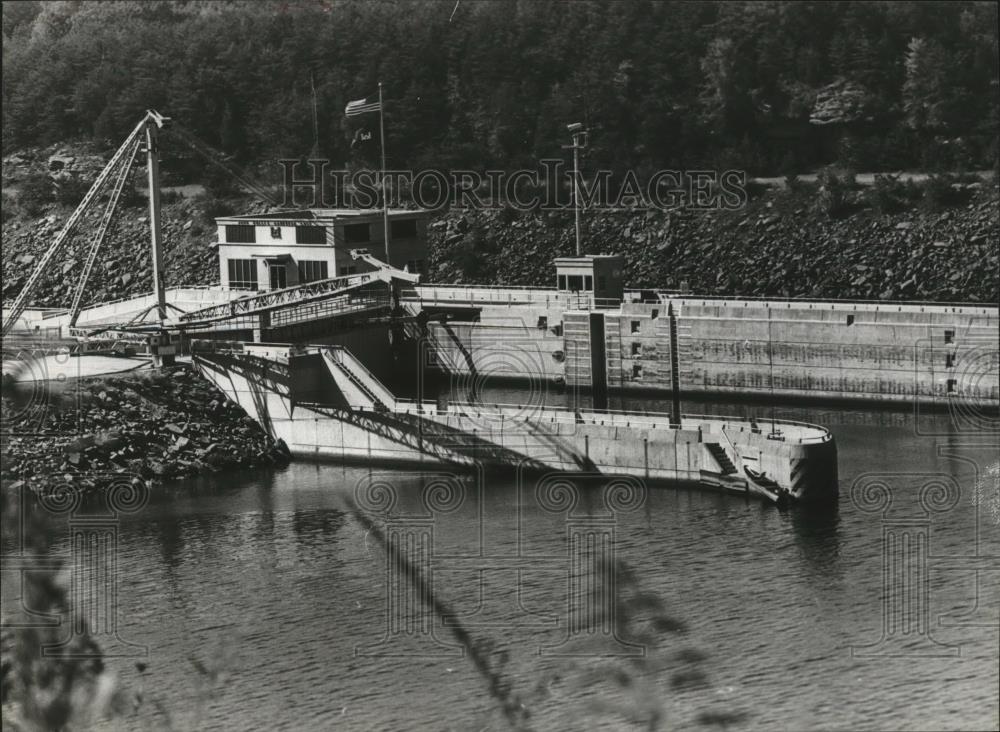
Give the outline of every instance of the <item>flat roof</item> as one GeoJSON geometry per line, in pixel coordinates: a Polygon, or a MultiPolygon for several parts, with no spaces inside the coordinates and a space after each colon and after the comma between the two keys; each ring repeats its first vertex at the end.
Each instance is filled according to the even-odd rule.
{"type": "Polygon", "coordinates": [[[620,254],[589,254],[585,255],[568,257],[559,257],[554,260],[557,263],[575,263],[584,262],[601,259],[610,259],[621,258],[624,256],[620,254]]]}
{"type": "MultiPolygon", "coordinates": [[[[245,222],[286,220],[303,221],[315,221],[330,222],[341,219],[383,216],[383,209],[313,208],[315,209],[303,209],[283,210],[257,214],[233,215],[216,217],[216,222],[231,221],[245,222]]],[[[428,210],[420,209],[397,209],[389,209],[390,218],[405,216],[423,216],[428,214],[428,210]]]]}

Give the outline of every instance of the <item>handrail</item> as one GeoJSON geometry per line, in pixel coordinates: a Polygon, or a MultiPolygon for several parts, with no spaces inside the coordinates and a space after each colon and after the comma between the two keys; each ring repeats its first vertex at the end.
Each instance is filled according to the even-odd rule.
{"type": "Polygon", "coordinates": [[[400,300],[408,302],[419,302],[428,301],[466,303],[470,305],[482,302],[513,305],[518,304],[556,304],[568,309],[587,309],[621,305],[622,300],[615,298],[596,298],[590,291],[569,291],[546,288],[469,286],[465,285],[421,285],[419,290],[401,292],[400,300]]]}
{"type": "Polygon", "coordinates": [[[384,395],[390,396],[393,402],[399,401],[393,392],[387,387],[355,356],[345,346],[331,346],[328,352],[335,352],[339,355],[335,360],[341,365],[350,370],[355,367],[361,372],[363,376],[371,381],[375,387],[382,391],[384,395]]]}
{"type": "Polygon", "coordinates": [[[239,298],[183,314],[180,318],[181,325],[185,327],[195,323],[205,323],[242,317],[299,305],[319,300],[328,300],[379,282],[387,282],[391,276],[380,271],[371,273],[362,273],[326,279],[239,298]]]}
{"type": "MultiPolygon", "coordinates": [[[[565,408],[530,406],[530,414],[534,417],[548,417],[557,422],[560,416],[566,421],[577,421],[577,412],[581,418],[589,417],[589,421],[599,422],[601,416],[611,417],[613,421],[644,424],[655,428],[678,429],[670,423],[671,414],[659,412],[638,413],[615,410],[570,410],[565,408]]],[[[476,414],[493,414],[497,416],[505,416],[501,410],[507,409],[525,413],[525,405],[505,403],[448,402],[450,408],[475,410],[476,414]]],[[[740,431],[752,431],[750,424],[743,418],[712,415],[701,415],[683,414],[681,428],[684,428],[683,420],[702,422],[706,421],[720,423],[722,429],[730,428],[740,431]]],[[[802,444],[817,442],[825,442],[832,438],[832,434],[825,428],[819,425],[790,420],[776,420],[775,424],[800,427],[822,433],[813,437],[793,437],[789,440],[802,444]]],[[[397,398],[397,404],[419,407],[423,404],[436,405],[433,401],[419,403],[414,400],[397,398]]]]}
{"type": "Polygon", "coordinates": [[[81,338],[87,341],[107,341],[112,340],[116,341],[121,340],[139,343],[148,343],[149,338],[149,334],[116,330],[112,329],[104,330],[95,334],[90,334],[91,328],[76,326],[69,326],[67,330],[69,337],[81,338]]]}
{"type": "MultiPolygon", "coordinates": [[[[879,306],[885,305],[894,306],[914,306],[990,308],[991,304],[980,302],[965,302],[880,300],[869,300],[857,298],[838,298],[784,297],[780,298],[760,296],[726,295],[704,295],[689,293],[682,294],[674,291],[657,290],[652,291],[669,299],[728,301],[745,301],[779,303],[817,303],[828,304],[832,307],[839,304],[859,304],[879,306]]],[[[639,294],[640,290],[627,290],[625,294],[639,294]]]]}
{"type": "MultiPolygon", "coordinates": [[[[569,410],[546,408],[534,408],[530,414],[525,414],[524,405],[479,404],[464,402],[450,402],[448,411],[438,411],[436,402],[419,402],[408,399],[396,399],[396,411],[415,411],[453,417],[456,413],[453,408],[469,416],[507,418],[512,417],[500,411],[504,406],[519,412],[514,418],[543,420],[552,422],[579,423],[577,413],[569,410]]],[[[683,420],[703,422],[717,422],[720,418],[710,415],[684,415],[680,428],[667,422],[660,422],[644,420],[647,415],[631,413],[623,415],[629,417],[625,425],[617,425],[630,427],[643,425],[656,429],[685,429],[683,420]]],[[[796,423],[822,433],[813,437],[783,438],[783,440],[800,444],[824,443],[832,439],[832,434],[821,426],[802,423],[796,423]]],[[[592,423],[604,424],[603,420],[598,419],[601,413],[587,410],[577,410],[580,418],[592,423]]],[[[722,429],[728,428],[737,429],[741,432],[751,431],[748,424],[735,426],[723,421],[722,429]]]]}
{"type": "MultiPolygon", "coordinates": [[[[644,288],[630,287],[623,292],[626,298],[639,295],[644,292],[650,292],[673,299],[706,300],[741,300],[771,302],[788,302],[848,304],[939,306],[954,307],[991,307],[990,303],[964,301],[960,302],[911,300],[872,300],[857,298],[776,297],[749,295],[707,295],[660,288],[644,288]]],[[[547,286],[509,285],[451,284],[427,282],[419,284],[418,288],[501,290],[529,290],[539,292],[574,294],[567,291],[547,286]]]]}
{"type": "Polygon", "coordinates": [[[438,283],[420,283],[414,288],[443,288],[466,289],[500,289],[563,292],[554,287],[541,286],[537,287],[526,285],[491,285],[464,283],[450,284],[438,283]]]}
{"type": "MultiPolygon", "coordinates": [[[[167,288],[165,294],[175,293],[186,290],[217,290],[225,292],[236,292],[240,290],[219,284],[209,285],[186,285],[167,288]]],[[[107,306],[144,298],[155,298],[155,293],[143,293],[100,302],[82,309],[83,312],[107,306]]],[[[29,307],[25,310],[42,311],[58,311],[53,315],[44,317],[53,317],[70,312],[68,308],[29,307]]],[[[6,309],[10,302],[5,300],[2,306],[6,309]]]]}
{"type": "Polygon", "coordinates": [[[731,439],[727,434],[725,424],[721,430],[720,430],[732,449],[734,455],[739,459],[739,454],[735,447],[735,446],[731,439]]]}
{"type": "MultiPolygon", "coordinates": [[[[391,307],[391,298],[387,292],[368,296],[355,296],[350,293],[344,293],[337,296],[324,299],[304,301],[299,307],[280,309],[272,313],[270,327],[280,327],[300,322],[338,315],[348,314],[352,315],[391,307]]],[[[230,320],[237,323],[243,318],[254,317],[250,314],[241,314],[230,320]]]]}

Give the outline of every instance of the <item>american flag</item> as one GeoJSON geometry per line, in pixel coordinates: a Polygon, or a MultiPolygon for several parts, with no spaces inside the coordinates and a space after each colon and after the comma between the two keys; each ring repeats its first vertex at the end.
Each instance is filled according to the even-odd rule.
{"type": "Polygon", "coordinates": [[[366,99],[359,99],[361,100],[350,101],[345,108],[345,115],[349,117],[356,116],[366,113],[373,112],[382,112],[381,103],[378,101],[369,101],[366,99]]]}

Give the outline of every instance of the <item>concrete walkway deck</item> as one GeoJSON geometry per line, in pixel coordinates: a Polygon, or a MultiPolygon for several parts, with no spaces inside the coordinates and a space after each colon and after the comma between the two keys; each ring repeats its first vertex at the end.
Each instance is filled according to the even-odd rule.
{"type": "Polygon", "coordinates": [[[5,363],[4,373],[11,373],[13,381],[22,383],[91,377],[151,368],[151,359],[140,357],[115,357],[99,355],[70,356],[61,354],[47,356],[18,363],[5,363]]]}

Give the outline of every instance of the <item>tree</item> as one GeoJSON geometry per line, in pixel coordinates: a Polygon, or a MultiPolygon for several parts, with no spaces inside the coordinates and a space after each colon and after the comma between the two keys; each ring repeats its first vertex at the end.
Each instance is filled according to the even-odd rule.
{"type": "Polygon", "coordinates": [[[903,90],[903,106],[907,124],[914,129],[931,131],[948,129],[951,111],[952,90],[948,76],[950,58],[939,42],[914,37],[909,43],[905,61],[905,80],[903,90]]]}
{"type": "Polygon", "coordinates": [[[738,91],[735,79],[736,69],[735,48],[731,38],[716,38],[710,43],[707,51],[701,60],[700,67],[705,79],[700,98],[704,115],[709,122],[718,128],[725,128],[735,104],[738,91]]]}
{"type": "MultiPolygon", "coordinates": [[[[147,107],[158,107],[206,142],[232,152],[241,164],[305,155],[314,146],[309,72],[314,72],[322,153],[344,159],[349,143],[341,114],[346,101],[373,93],[379,80],[385,83],[388,146],[394,168],[442,165],[517,167],[560,154],[567,122],[582,121],[593,131],[587,164],[633,169],[643,166],[708,165],[731,154],[776,165],[793,143],[803,165],[829,162],[834,146],[821,147],[829,135],[805,122],[849,118],[858,145],[880,147],[901,132],[964,138],[973,157],[985,157],[995,137],[997,110],[997,6],[985,3],[764,3],[742,0],[724,3],[579,1],[571,3],[488,0],[463,5],[452,21],[438,4],[402,0],[295,3],[273,0],[254,2],[132,2],[54,2],[4,5],[3,145],[6,152],[88,136],[118,141],[147,107]]],[[[907,144],[896,148],[918,163],[907,144]]]]}

